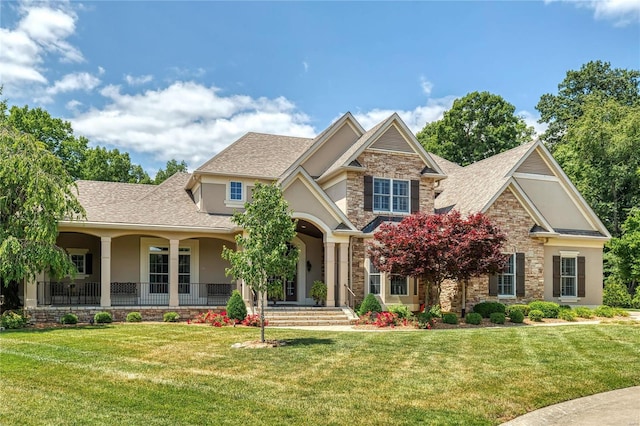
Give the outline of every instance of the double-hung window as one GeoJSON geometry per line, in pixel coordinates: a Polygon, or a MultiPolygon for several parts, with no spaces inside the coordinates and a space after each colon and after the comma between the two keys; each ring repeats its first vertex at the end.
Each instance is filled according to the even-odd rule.
{"type": "Polygon", "coordinates": [[[498,274],[498,296],[515,296],[516,292],[516,269],[515,254],[512,254],[509,259],[502,273],[498,274]]]}
{"type": "Polygon", "coordinates": [[[560,271],[561,285],[561,296],[572,297],[577,297],[577,257],[561,257],[560,271]]]}
{"type": "Polygon", "coordinates": [[[168,293],[169,273],[169,247],[151,246],[149,249],[149,271],[150,293],[168,293]]]}
{"type": "Polygon", "coordinates": [[[191,264],[191,247],[180,247],[179,250],[178,272],[179,285],[178,290],[180,294],[186,294],[190,293],[191,264]]]}
{"type": "Polygon", "coordinates": [[[375,266],[370,259],[369,278],[369,293],[374,294],[380,294],[381,288],[381,273],[375,266]]]}
{"type": "Polygon", "coordinates": [[[408,295],[407,277],[398,275],[390,275],[390,295],[408,295]]]}
{"type": "Polygon", "coordinates": [[[402,213],[409,213],[410,209],[410,199],[409,180],[404,180],[381,178],[373,178],[373,210],[377,212],[402,213]]]}
{"type": "Polygon", "coordinates": [[[229,187],[229,200],[234,201],[241,201],[243,200],[242,187],[242,182],[236,181],[231,181],[229,187]]]}

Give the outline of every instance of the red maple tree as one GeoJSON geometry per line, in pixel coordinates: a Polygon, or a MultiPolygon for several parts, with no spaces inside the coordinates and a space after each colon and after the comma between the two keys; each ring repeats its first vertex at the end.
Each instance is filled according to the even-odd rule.
{"type": "Polygon", "coordinates": [[[450,278],[465,283],[472,277],[502,271],[508,258],[501,250],[506,237],[483,213],[476,213],[464,218],[456,210],[445,214],[432,214],[418,213],[408,216],[398,223],[384,223],[374,234],[374,242],[367,247],[369,255],[374,265],[381,271],[397,275],[421,278],[426,286],[427,304],[439,303],[442,282],[450,278]]]}

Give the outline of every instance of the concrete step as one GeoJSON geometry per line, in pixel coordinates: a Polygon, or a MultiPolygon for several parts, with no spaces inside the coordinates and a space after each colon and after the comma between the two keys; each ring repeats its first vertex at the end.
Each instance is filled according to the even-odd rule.
{"type": "Polygon", "coordinates": [[[265,317],[269,322],[269,326],[306,326],[339,325],[350,325],[354,323],[354,317],[350,313],[339,307],[311,307],[289,306],[270,306],[265,308],[265,317]]]}
{"type": "Polygon", "coordinates": [[[268,320],[268,326],[278,327],[291,326],[319,326],[342,325],[352,325],[352,322],[347,319],[337,320],[323,320],[306,319],[302,320],[268,320]]]}

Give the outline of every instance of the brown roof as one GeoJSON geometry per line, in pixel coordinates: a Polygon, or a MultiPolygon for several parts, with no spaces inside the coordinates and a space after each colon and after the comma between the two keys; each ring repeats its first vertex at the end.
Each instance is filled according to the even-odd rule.
{"type": "Polygon", "coordinates": [[[463,214],[478,212],[483,210],[491,200],[510,178],[509,172],[527,152],[535,142],[530,142],[464,167],[454,167],[456,164],[447,161],[441,162],[439,157],[432,155],[439,165],[448,175],[447,179],[441,181],[439,189],[443,191],[435,200],[435,209],[442,209],[453,208],[463,214]]]}
{"type": "Polygon", "coordinates": [[[190,195],[184,188],[190,176],[188,173],[177,173],[158,186],[154,185],[141,185],[111,182],[77,181],[79,191],[78,198],[85,209],[88,222],[106,223],[192,227],[202,227],[227,231],[231,231],[237,227],[231,221],[230,216],[222,215],[213,215],[197,211],[197,207],[190,195]]]}
{"type": "Polygon", "coordinates": [[[445,174],[449,175],[458,171],[464,167],[456,163],[443,158],[433,153],[429,152],[429,154],[445,174]]]}
{"type": "Polygon", "coordinates": [[[214,173],[218,174],[268,178],[278,179],[294,161],[300,157],[312,144],[315,139],[256,133],[251,132],[245,135],[198,168],[196,172],[214,173]]]}

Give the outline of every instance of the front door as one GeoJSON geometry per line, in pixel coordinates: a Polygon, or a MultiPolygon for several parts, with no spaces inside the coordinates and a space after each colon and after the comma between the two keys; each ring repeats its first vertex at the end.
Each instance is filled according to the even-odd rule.
{"type": "Polygon", "coordinates": [[[286,282],[285,285],[285,301],[292,302],[298,301],[297,300],[297,275],[298,274],[294,275],[293,279],[286,282]]]}

